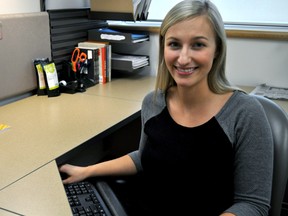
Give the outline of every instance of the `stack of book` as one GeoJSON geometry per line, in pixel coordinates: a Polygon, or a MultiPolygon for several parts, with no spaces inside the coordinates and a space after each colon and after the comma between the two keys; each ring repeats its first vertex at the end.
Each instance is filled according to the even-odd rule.
{"type": "Polygon", "coordinates": [[[88,62],[88,74],[93,77],[89,77],[102,85],[103,84],[111,81],[111,56],[112,52],[110,43],[100,42],[90,42],[86,41],[88,42],[82,42],[78,43],[78,47],[81,51],[86,53],[88,62]]]}

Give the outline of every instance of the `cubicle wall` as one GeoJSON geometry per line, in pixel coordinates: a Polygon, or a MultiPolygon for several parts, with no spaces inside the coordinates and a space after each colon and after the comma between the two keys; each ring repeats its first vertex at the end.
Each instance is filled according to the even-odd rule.
{"type": "Polygon", "coordinates": [[[50,25],[51,47],[51,52],[52,58],[55,63],[58,72],[61,73],[63,69],[62,67],[64,61],[70,61],[72,53],[74,49],[78,44],[80,42],[86,41],[88,38],[88,30],[107,26],[107,22],[99,20],[93,20],[89,19],[89,9],[61,9],[56,10],[48,10],[50,25]]]}
{"type": "Polygon", "coordinates": [[[51,57],[49,23],[49,18],[47,12],[36,12],[34,13],[12,14],[0,15],[0,90],[0,103],[10,98],[35,90],[37,86],[36,74],[33,65],[33,59],[40,57],[47,57],[51,60],[51,57]]]}

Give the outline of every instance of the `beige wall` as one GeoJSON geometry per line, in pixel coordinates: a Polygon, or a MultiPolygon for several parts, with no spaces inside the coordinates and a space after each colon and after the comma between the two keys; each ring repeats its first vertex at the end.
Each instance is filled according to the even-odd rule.
{"type": "Polygon", "coordinates": [[[0,0],[0,14],[4,14],[19,13],[25,13],[36,12],[40,12],[40,0],[10,0],[8,1],[4,0],[0,0]]]}
{"type": "MultiPolygon", "coordinates": [[[[257,39],[228,38],[227,47],[228,45],[227,62],[227,75],[230,81],[238,85],[243,85],[254,86],[263,83],[270,85],[288,88],[288,42],[284,41],[257,39]]],[[[150,53],[151,75],[156,75],[158,54],[158,36],[156,32],[151,35],[150,46],[150,53]]]]}

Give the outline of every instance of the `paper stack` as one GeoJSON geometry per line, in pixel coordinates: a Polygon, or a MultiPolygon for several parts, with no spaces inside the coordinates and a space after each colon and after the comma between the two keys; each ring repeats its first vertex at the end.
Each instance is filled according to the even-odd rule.
{"type": "Polygon", "coordinates": [[[148,56],[134,55],[125,55],[112,53],[112,69],[116,68],[119,70],[121,70],[121,65],[123,65],[124,69],[122,70],[127,70],[128,66],[124,66],[126,63],[126,65],[128,64],[130,65],[132,70],[138,69],[145,66],[149,65],[149,60],[148,56]]]}

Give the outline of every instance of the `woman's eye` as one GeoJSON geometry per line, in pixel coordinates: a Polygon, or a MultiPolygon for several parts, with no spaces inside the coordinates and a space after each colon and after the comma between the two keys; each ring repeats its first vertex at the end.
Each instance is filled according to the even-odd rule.
{"type": "Polygon", "coordinates": [[[168,46],[175,49],[178,48],[179,48],[180,45],[176,42],[172,42],[168,43],[168,46]]]}
{"type": "Polygon", "coordinates": [[[198,42],[200,43],[194,43],[192,46],[192,47],[197,49],[201,48],[205,46],[205,44],[198,42]]]}

